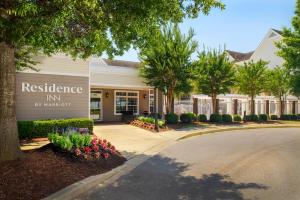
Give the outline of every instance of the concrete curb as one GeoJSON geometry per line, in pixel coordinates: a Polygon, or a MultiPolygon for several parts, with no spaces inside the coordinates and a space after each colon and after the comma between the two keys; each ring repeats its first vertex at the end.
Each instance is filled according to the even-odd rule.
{"type": "Polygon", "coordinates": [[[194,137],[206,134],[215,133],[230,131],[242,130],[257,129],[275,128],[300,128],[300,125],[290,125],[284,124],[286,125],[275,125],[277,126],[272,125],[266,126],[267,125],[261,126],[252,126],[238,127],[220,128],[213,128],[210,130],[205,130],[194,133],[187,134],[184,136],[177,138],[177,141],[185,139],[192,137],[194,137]]]}

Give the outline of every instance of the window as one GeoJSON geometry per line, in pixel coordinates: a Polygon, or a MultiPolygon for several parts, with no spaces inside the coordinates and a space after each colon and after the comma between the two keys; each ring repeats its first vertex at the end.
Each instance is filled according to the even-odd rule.
{"type": "Polygon", "coordinates": [[[138,106],[138,96],[139,98],[138,92],[119,91],[115,91],[115,115],[119,115],[123,112],[121,111],[133,111],[134,114],[138,114],[139,111],[138,106]]]}
{"type": "Polygon", "coordinates": [[[155,99],[154,90],[149,90],[149,112],[151,113],[155,113],[155,99]]]}

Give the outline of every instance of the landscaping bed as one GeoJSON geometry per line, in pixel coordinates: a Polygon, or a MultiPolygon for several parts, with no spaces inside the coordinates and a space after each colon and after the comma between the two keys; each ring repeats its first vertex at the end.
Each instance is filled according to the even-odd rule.
{"type": "Polygon", "coordinates": [[[102,156],[98,159],[87,159],[83,157],[79,157],[68,151],[62,149],[52,143],[50,143],[38,149],[28,151],[24,151],[24,158],[19,160],[3,162],[0,163],[0,199],[7,199],[11,200],[15,199],[34,200],[43,198],[65,187],[90,176],[104,173],[124,163],[127,160],[116,151],[108,156],[102,156]]]}

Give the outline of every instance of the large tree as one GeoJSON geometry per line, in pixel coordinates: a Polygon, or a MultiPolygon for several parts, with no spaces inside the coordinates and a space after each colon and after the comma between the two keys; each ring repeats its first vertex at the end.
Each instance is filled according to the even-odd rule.
{"type": "Polygon", "coordinates": [[[145,79],[145,83],[162,91],[166,97],[166,113],[174,112],[173,104],[174,96],[182,92],[186,93],[192,89],[190,80],[192,68],[191,55],[196,51],[197,43],[193,39],[194,34],[191,29],[187,35],[183,35],[177,25],[169,24],[161,28],[162,29],[146,47],[141,49],[140,58],[142,63],[141,72],[141,76],[145,79]]]}
{"type": "Polygon", "coordinates": [[[278,66],[273,69],[269,71],[267,88],[268,88],[271,93],[279,99],[280,111],[280,115],[283,115],[284,113],[284,103],[286,96],[289,92],[291,88],[290,85],[290,74],[288,70],[284,67],[280,67],[278,66]]]}
{"type": "Polygon", "coordinates": [[[292,20],[292,28],[284,28],[282,32],[283,40],[277,44],[280,50],[279,49],[278,55],[282,57],[285,61],[283,66],[290,70],[292,76],[291,79],[292,92],[296,95],[300,96],[300,0],[297,0],[296,4],[296,8],[295,15],[292,20]]]}
{"type": "Polygon", "coordinates": [[[267,91],[267,83],[268,79],[267,72],[267,62],[260,60],[257,62],[252,61],[248,62],[245,62],[244,65],[239,67],[237,75],[237,85],[239,92],[249,95],[251,99],[250,105],[251,107],[251,114],[255,114],[255,102],[254,98],[259,94],[263,92],[267,91]]]}
{"type": "Polygon", "coordinates": [[[143,46],[146,40],[158,30],[160,23],[168,21],[180,22],[184,17],[196,17],[200,10],[206,15],[212,7],[219,7],[223,8],[223,4],[216,0],[194,0],[190,1],[184,0],[153,0],[149,1],[131,0],[110,0],[106,1],[96,0],[0,0],[0,7],[0,115],[0,160],[8,160],[17,158],[21,156],[18,140],[15,105],[15,94],[16,64],[21,64],[18,66],[27,67],[34,62],[30,59],[31,52],[40,52],[49,55],[59,52],[64,52],[74,57],[79,57],[86,58],[92,55],[101,55],[104,51],[110,56],[119,55],[132,46],[143,46]]]}
{"type": "Polygon", "coordinates": [[[217,95],[229,93],[232,86],[234,86],[235,80],[235,71],[233,65],[229,60],[227,55],[225,51],[217,50],[206,50],[201,52],[198,56],[198,60],[194,63],[195,65],[196,85],[199,92],[203,94],[209,95],[212,99],[212,103],[213,113],[218,113],[217,99],[217,95]]]}

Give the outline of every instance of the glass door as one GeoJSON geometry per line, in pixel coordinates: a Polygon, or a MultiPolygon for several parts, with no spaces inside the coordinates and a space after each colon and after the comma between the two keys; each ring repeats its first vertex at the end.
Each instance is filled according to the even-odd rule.
{"type": "Polygon", "coordinates": [[[96,121],[102,121],[102,91],[93,91],[91,92],[90,103],[90,118],[96,121]]]}

